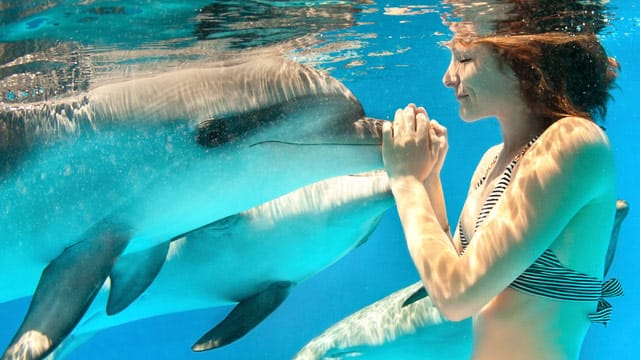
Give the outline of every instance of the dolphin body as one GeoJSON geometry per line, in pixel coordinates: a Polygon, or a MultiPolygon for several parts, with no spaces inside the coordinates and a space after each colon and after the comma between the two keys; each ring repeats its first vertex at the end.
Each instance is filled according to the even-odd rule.
{"type": "MultiPolygon", "coordinates": [[[[462,360],[471,358],[472,346],[472,324],[470,318],[459,322],[448,321],[432,303],[420,281],[393,293],[384,298],[357,311],[334,324],[307,344],[295,356],[293,360],[343,359],[424,359],[433,359],[462,360]]],[[[614,256],[621,225],[628,214],[629,208],[627,201],[620,200],[616,201],[616,215],[605,263],[605,275],[607,274],[614,256]]]]}
{"type": "MultiPolygon", "coordinates": [[[[376,227],[384,212],[394,205],[386,174],[382,171],[331,178],[302,188],[244,212],[220,220],[184,235],[172,243],[164,264],[154,281],[139,298],[120,313],[110,316],[106,314],[105,307],[109,294],[109,287],[107,283],[74,331],[52,355],[57,359],[63,358],[102,329],[145,318],[171,313],[222,306],[237,303],[227,318],[200,339],[192,348],[197,351],[223,346],[243,336],[279,306],[291,288],[332,264],[366,241],[376,227]]],[[[130,261],[132,257],[146,256],[143,251],[121,257],[121,261],[130,261]]]]}
{"type": "Polygon", "coordinates": [[[433,304],[428,296],[405,306],[405,301],[422,288],[422,283],[418,282],[397,291],[378,301],[359,310],[336,323],[305,345],[295,356],[293,360],[346,359],[416,359],[435,360],[446,359],[456,360],[469,359],[471,354],[472,326],[470,318],[456,323],[448,321],[433,304]]]}
{"type": "MultiPolygon", "coordinates": [[[[85,94],[44,103],[13,105],[0,104],[0,240],[1,302],[33,294],[28,314],[2,359],[40,359],[56,347],[78,322],[108,276],[112,276],[112,289],[130,282],[117,279],[131,265],[140,271],[138,293],[152,281],[165,259],[171,240],[188,232],[263,203],[302,186],[334,176],[371,170],[382,166],[379,150],[379,121],[364,118],[362,106],[346,87],[326,74],[279,57],[262,55],[199,69],[180,70],[96,87],[85,94]],[[128,254],[154,249],[153,255],[141,259],[142,263],[117,265],[120,254],[128,254]]],[[[110,302],[111,313],[121,310],[138,295],[122,290],[110,302]]]]}

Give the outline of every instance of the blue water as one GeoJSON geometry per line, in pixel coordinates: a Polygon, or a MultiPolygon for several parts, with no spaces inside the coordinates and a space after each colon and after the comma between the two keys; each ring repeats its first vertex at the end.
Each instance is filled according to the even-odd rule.
{"type": "MultiPolygon", "coordinates": [[[[432,0],[374,2],[316,1],[316,7],[347,4],[357,10],[350,14],[350,20],[341,22],[325,18],[291,17],[270,28],[270,32],[247,29],[240,31],[224,26],[239,22],[242,16],[253,22],[266,17],[253,2],[220,2],[237,6],[234,17],[222,17],[215,33],[194,35],[196,10],[214,2],[155,1],[151,6],[141,1],[118,2],[112,1],[92,2],[93,11],[70,2],[35,1],[30,8],[15,1],[1,1],[10,7],[1,15],[0,42],[36,39],[72,40],[95,49],[95,54],[107,54],[111,51],[128,50],[130,55],[104,56],[95,65],[102,76],[121,72],[124,67],[154,64],[179,67],[221,52],[286,43],[291,57],[325,68],[348,86],[361,101],[369,116],[388,119],[396,108],[412,102],[425,106],[431,115],[449,129],[450,149],[443,173],[449,216],[455,219],[462,205],[471,173],[483,149],[499,141],[496,122],[489,120],[467,125],[457,118],[457,104],[451,92],[441,85],[441,76],[448,63],[448,52],[436,43],[446,39],[446,29],[440,22],[440,15],[431,11],[436,2],[432,0]],[[408,9],[411,15],[391,15],[394,7],[408,9]]],[[[282,306],[247,336],[226,347],[204,353],[191,353],[190,345],[224,316],[231,308],[219,308],[146,320],[104,331],[73,353],[72,359],[111,359],[134,358],[169,359],[288,359],[309,340],[346,315],[418,279],[408,256],[395,210],[391,209],[367,243],[330,268],[296,287],[282,306]]],[[[629,200],[631,213],[622,227],[616,257],[609,274],[623,281],[625,297],[614,299],[613,319],[607,327],[593,325],[584,344],[581,359],[640,359],[640,351],[635,339],[640,331],[640,313],[636,307],[640,300],[640,282],[635,277],[640,244],[635,242],[640,225],[635,207],[640,205],[639,181],[637,175],[640,127],[636,95],[640,93],[640,75],[634,59],[640,51],[640,11],[634,3],[619,2],[611,26],[602,39],[610,55],[615,56],[622,65],[622,72],[609,109],[606,127],[616,155],[619,197],[629,200]]],[[[4,349],[29,305],[26,299],[0,305],[0,347],[4,349]]],[[[24,93],[4,93],[5,101],[12,101],[17,96],[37,96],[38,90],[24,93]]],[[[286,0],[272,3],[285,8],[286,0]]],[[[344,8],[332,9],[344,15],[344,8]]]]}

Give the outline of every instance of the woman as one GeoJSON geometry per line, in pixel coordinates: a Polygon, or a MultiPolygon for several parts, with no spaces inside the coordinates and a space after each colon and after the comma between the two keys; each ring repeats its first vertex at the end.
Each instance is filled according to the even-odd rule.
{"type": "Polygon", "coordinates": [[[384,124],[382,153],[410,253],[429,295],[445,316],[453,321],[474,317],[474,359],[578,359],[583,339],[591,322],[606,322],[610,306],[604,301],[603,284],[618,289],[616,282],[602,282],[605,257],[615,212],[616,187],[613,157],[607,137],[593,119],[605,113],[608,94],[617,66],[606,55],[595,34],[544,32],[510,36],[480,36],[458,31],[450,43],[451,61],[443,79],[444,85],[452,89],[459,103],[461,119],[470,122],[492,116],[499,121],[503,142],[487,150],[476,168],[454,235],[450,236],[440,177],[448,146],[446,129],[428,116],[425,110],[412,104],[396,112],[393,123],[384,124]]]}

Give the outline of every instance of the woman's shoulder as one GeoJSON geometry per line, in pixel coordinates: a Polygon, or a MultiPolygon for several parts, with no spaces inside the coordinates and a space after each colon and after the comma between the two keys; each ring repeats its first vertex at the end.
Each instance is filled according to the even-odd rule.
{"type": "Polygon", "coordinates": [[[537,151],[533,151],[539,156],[550,157],[561,167],[567,163],[579,163],[579,166],[586,168],[602,167],[603,162],[613,162],[612,152],[609,141],[603,129],[597,124],[591,120],[579,117],[565,117],[555,122],[547,128],[536,142],[537,151]]]}
{"type": "Polygon", "coordinates": [[[579,182],[593,189],[605,187],[610,189],[615,183],[615,169],[612,151],[606,135],[602,129],[594,122],[588,119],[577,117],[565,117],[555,122],[546,129],[522,160],[522,167],[526,168],[522,176],[528,176],[527,172],[534,172],[540,181],[548,181],[543,178],[549,176],[557,176],[573,183],[579,182]]]}
{"type": "Polygon", "coordinates": [[[558,149],[566,148],[566,150],[577,150],[582,147],[600,147],[609,148],[609,141],[603,129],[596,123],[589,119],[573,116],[567,116],[556,121],[546,129],[540,138],[541,142],[553,142],[558,149]]]}

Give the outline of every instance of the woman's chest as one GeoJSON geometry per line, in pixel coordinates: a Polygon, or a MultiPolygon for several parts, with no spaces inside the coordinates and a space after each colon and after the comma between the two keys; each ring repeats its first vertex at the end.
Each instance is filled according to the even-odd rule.
{"type": "Polygon", "coordinates": [[[468,195],[460,216],[460,225],[463,232],[468,240],[472,238],[478,226],[489,217],[490,217],[494,208],[500,200],[502,194],[506,188],[506,183],[497,178],[490,181],[486,184],[481,184],[477,187],[471,190],[468,195]]]}

